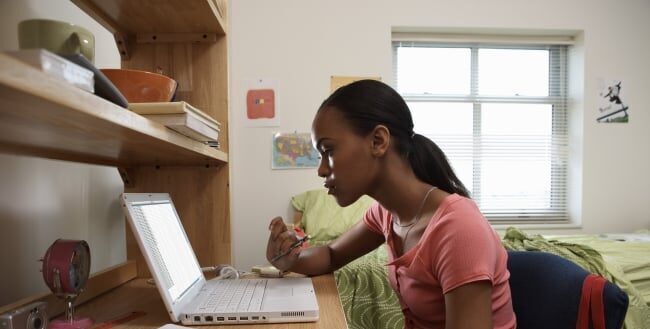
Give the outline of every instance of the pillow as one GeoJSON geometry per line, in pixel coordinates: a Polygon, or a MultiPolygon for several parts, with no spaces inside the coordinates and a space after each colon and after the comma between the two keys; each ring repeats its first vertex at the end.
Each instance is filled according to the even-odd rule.
{"type": "Polygon", "coordinates": [[[344,208],[339,206],[333,197],[327,194],[327,189],[319,189],[307,191],[292,197],[291,202],[295,210],[303,213],[300,226],[307,234],[311,235],[311,240],[315,242],[329,241],[336,238],[355,224],[362,218],[365,212],[376,200],[364,195],[354,203],[344,208]]]}

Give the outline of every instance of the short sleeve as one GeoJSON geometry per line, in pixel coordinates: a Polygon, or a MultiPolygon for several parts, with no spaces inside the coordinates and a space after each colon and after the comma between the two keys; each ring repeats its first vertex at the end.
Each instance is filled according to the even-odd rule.
{"type": "Polygon", "coordinates": [[[497,268],[500,242],[494,231],[471,200],[460,200],[458,205],[440,220],[438,228],[429,241],[433,242],[430,247],[434,252],[433,272],[439,281],[444,294],[460,286],[471,282],[487,280],[493,283],[497,268]]]}
{"type": "Polygon", "coordinates": [[[372,231],[381,235],[385,235],[385,222],[388,219],[385,216],[386,211],[376,202],[370,206],[370,207],[365,213],[363,217],[363,221],[368,228],[372,231]]]}

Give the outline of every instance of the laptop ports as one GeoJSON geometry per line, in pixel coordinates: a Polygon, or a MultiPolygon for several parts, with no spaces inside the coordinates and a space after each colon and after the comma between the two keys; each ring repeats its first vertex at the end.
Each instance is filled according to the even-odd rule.
{"type": "Polygon", "coordinates": [[[237,317],[228,317],[228,320],[231,321],[236,321],[237,319],[237,317]]]}
{"type": "Polygon", "coordinates": [[[247,321],[249,319],[246,315],[245,317],[243,316],[238,318],[242,321],[247,321]]]}
{"type": "Polygon", "coordinates": [[[259,320],[259,316],[253,316],[252,315],[251,320],[259,320]]]}
{"type": "Polygon", "coordinates": [[[218,322],[225,321],[225,317],[217,317],[217,320],[218,322]]]}
{"type": "Polygon", "coordinates": [[[213,316],[206,316],[204,320],[207,322],[213,322],[213,316]]]}

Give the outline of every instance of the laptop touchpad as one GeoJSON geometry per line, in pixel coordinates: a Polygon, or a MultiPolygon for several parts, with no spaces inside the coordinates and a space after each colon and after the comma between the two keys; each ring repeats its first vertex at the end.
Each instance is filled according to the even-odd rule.
{"type": "Polygon", "coordinates": [[[266,292],[266,296],[269,298],[276,298],[291,297],[293,294],[292,290],[293,291],[292,287],[288,286],[270,286],[272,287],[267,287],[266,292]]]}
{"type": "Polygon", "coordinates": [[[285,279],[269,279],[266,289],[265,293],[266,297],[275,298],[279,298],[295,296],[306,295],[313,295],[314,293],[313,289],[314,289],[310,279],[283,278],[285,279]]]}

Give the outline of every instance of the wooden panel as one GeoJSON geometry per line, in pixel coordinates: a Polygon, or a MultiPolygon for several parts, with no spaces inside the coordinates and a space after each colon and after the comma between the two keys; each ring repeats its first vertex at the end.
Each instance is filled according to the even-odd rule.
{"type": "MultiPolygon", "coordinates": [[[[134,261],[128,261],[93,274],[89,279],[85,291],[80,294],[74,305],[79,305],[100,295],[110,290],[120,286],[136,277],[136,265],[134,261]]],[[[65,302],[50,293],[45,293],[34,296],[28,297],[11,304],[0,307],[0,314],[36,301],[44,301],[48,303],[47,313],[52,317],[65,312],[65,302]]]]}
{"type": "MultiPolygon", "coordinates": [[[[126,170],[132,185],[126,188],[127,192],[163,192],[170,193],[175,204],[194,250],[202,266],[207,266],[230,262],[229,180],[228,165],[217,168],[199,168],[191,169],[170,167],[154,168],[134,168],[126,170]]],[[[220,140],[222,151],[228,152],[228,97],[227,42],[224,36],[209,44],[198,44],[189,42],[179,43],[136,44],[132,49],[131,59],[122,62],[122,67],[163,73],[178,81],[177,100],[186,101],[222,123],[220,130],[220,140]]],[[[127,235],[127,246],[128,258],[142,260],[142,256],[130,231],[127,235]]],[[[139,262],[138,275],[145,278],[150,275],[144,263],[139,262]]]]}
{"type": "Polygon", "coordinates": [[[158,33],[189,33],[196,32],[200,33],[211,32],[222,35],[226,33],[225,22],[222,16],[226,12],[222,2],[218,3],[214,0],[80,0],[72,0],[77,6],[83,10],[110,31],[122,30],[129,34],[160,32],[158,33]]]}
{"type": "MultiPolygon", "coordinates": [[[[126,169],[133,185],[124,189],[126,192],[153,193],[169,193],[180,217],[191,244],[201,266],[207,266],[231,263],[231,249],[229,207],[229,185],[228,166],[202,168],[174,167],[141,167],[126,169]]],[[[148,269],[132,233],[129,228],[127,236],[127,258],[138,260],[138,277],[151,277],[148,269]]]]}
{"type": "MultiPolygon", "coordinates": [[[[77,309],[77,314],[83,316],[91,316],[100,327],[104,322],[117,320],[135,311],[147,313],[126,323],[116,323],[113,329],[130,329],[134,328],[147,329],[155,329],[171,321],[167,312],[156,288],[152,285],[148,284],[142,278],[132,281],[117,289],[77,309]]],[[[270,328],[277,329],[346,329],[347,325],[333,275],[329,274],[312,278],[317,296],[320,312],[320,320],[316,322],[246,325],[200,326],[207,329],[217,328],[224,329],[266,329],[270,328]]]]}
{"type": "MultiPolygon", "coordinates": [[[[0,151],[88,163],[119,166],[148,165],[217,165],[227,161],[227,156],[224,152],[187,138],[171,130],[156,122],[117,106],[94,95],[55,79],[25,64],[0,53],[0,151]]],[[[228,145],[225,139],[221,144],[228,145]]],[[[222,128],[222,133],[228,135],[222,128]]]]}
{"type": "MultiPolygon", "coordinates": [[[[194,50],[192,55],[194,67],[193,65],[192,83],[194,87],[191,94],[187,95],[188,101],[195,102],[211,109],[210,114],[218,121],[223,123],[221,129],[221,134],[228,136],[229,125],[228,114],[228,81],[227,38],[220,38],[215,45],[200,44],[194,46],[194,50]]],[[[223,152],[228,152],[228,144],[225,138],[222,147],[223,152]]]]}

